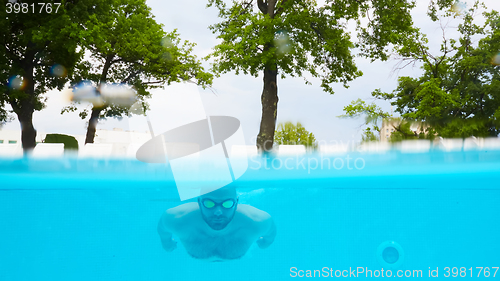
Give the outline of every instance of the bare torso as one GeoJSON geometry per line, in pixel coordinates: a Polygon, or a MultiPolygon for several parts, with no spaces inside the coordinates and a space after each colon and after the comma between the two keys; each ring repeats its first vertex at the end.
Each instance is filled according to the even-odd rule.
{"type": "Polygon", "coordinates": [[[260,223],[259,216],[265,217],[266,213],[248,205],[238,204],[236,212],[230,223],[223,230],[213,230],[204,221],[199,211],[198,203],[188,203],[180,206],[176,218],[175,223],[172,227],[172,231],[180,240],[189,254],[195,258],[207,260],[228,260],[241,258],[263,233],[264,227],[260,223]]]}

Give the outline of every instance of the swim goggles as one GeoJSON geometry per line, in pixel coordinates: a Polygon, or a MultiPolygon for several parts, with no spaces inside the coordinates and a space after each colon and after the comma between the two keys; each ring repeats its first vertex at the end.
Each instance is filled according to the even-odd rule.
{"type": "Polygon", "coordinates": [[[214,208],[214,207],[219,205],[226,209],[229,209],[233,207],[236,203],[237,202],[233,199],[230,199],[226,200],[221,203],[217,203],[213,201],[210,199],[203,199],[202,201],[202,205],[207,208],[210,209],[214,208]]]}

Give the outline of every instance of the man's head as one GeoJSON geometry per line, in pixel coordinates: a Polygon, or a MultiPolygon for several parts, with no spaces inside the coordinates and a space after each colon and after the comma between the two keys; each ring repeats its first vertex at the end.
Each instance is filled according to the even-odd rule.
{"type": "Polygon", "coordinates": [[[236,191],[234,187],[224,187],[203,195],[198,198],[198,202],[202,217],[207,224],[214,230],[221,230],[225,228],[233,218],[235,214],[238,202],[236,191]]]}

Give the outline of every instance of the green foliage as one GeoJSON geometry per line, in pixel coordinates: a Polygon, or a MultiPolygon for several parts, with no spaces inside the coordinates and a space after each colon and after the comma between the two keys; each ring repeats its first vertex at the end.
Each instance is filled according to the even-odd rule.
{"type": "Polygon", "coordinates": [[[303,145],[309,147],[316,148],[317,144],[313,133],[308,132],[299,122],[296,125],[290,122],[285,122],[287,123],[282,123],[278,124],[277,129],[274,136],[274,143],[280,145],[303,145]]]}
{"type": "MultiPolygon", "coordinates": [[[[368,104],[364,101],[358,98],[356,101],[352,101],[351,104],[344,107],[345,114],[337,117],[344,118],[351,118],[365,115],[365,125],[368,126],[362,133],[362,142],[379,141],[380,139],[380,128],[378,125],[384,121],[394,123],[398,125],[393,125],[394,130],[391,134],[389,141],[394,142],[398,142],[403,140],[416,139],[434,139],[435,135],[435,130],[420,123],[420,129],[421,133],[417,134],[411,130],[413,122],[414,121],[391,117],[389,113],[385,112],[374,103],[368,104]]],[[[376,89],[372,94],[376,96],[388,95],[376,89]]]]}
{"type": "Polygon", "coordinates": [[[46,98],[42,95],[53,88],[61,90],[74,74],[74,67],[82,57],[83,52],[77,48],[84,34],[83,24],[98,8],[106,6],[106,1],[100,0],[77,1],[73,0],[60,0],[61,5],[57,8],[53,4],[51,12],[47,7],[50,3],[44,3],[45,10],[33,12],[33,7],[40,10],[40,3],[32,0],[22,1],[11,1],[25,6],[30,11],[8,12],[7,5],[0,10],[0,31],[0,84],[0,124],[11,118],[10,113],[15,112],[21,124],[21,138],[24,152],[35,147],[36,132],[32,120],[33,112],[44,109],[46,98]],[[6,103],[12,107],[12,112],[7,112],[5,108],[6,103]]]}
{"type": "Polygon", "coordinates": [[[352,101],[350,105],[345,106],[343,110],[346,113],[337,117],[343,118],[347,118],[358,117],[364,115],[365,117],[365,125],[371,124],[376,125],[382,120],[386,118],[390,117],[390,114],[384,111],[374,103],[368,104],[364,101],[360,99],[356,99],[358,100],[352,101]]]}
{"type": "Polygon", "coordinates": [[[436,137],[436,131],[426,123],[409,120],[404,119],[399,117],[392,117],[385,120],[385,122],[391,122],[388,124],[392,125],[390,138],[388,140],[391,142],[399,142],[403,140],[422,139],[434,140],[436,137]]]}
{"type": "Polygon", "coordinates": [[[332,1],[322,8],[313,1],[299,0],[265,1],[257,1],[258,11],[253,1],[233,2],[230,8],[221,0],[209,0],[208,6],[216,6],[219,10],[219,16],[224,20],[209,27],[223,41],[215,47],[215,51],[209,57],[215,58],[213,69],[218,74],[233,71],[237,74],[241,72],[255,76],[267,66],[276,65],[282,78],[289,76],[303,76],[303,72],[308,72],[313,76],[321,79],[321,88],[330,93],[334,93],[329,84],[341,82],[347,87],[347,83],[362,74],[355,65],[351,51],[355,46],[347,29],[347,21],[356,20],[358,24],[358,30],[363,32],[362,41],[358,46],[363,50],[364,55],[372,58],[388,59],[384,47],[391,43],[396,44],[411,30],[412,20],[409,12],[414,6],[414,1],[391,1],[387,0],[377,1],[366,0],[362,1],[332,1]],[[361,18],[374,14],[368,26],[362,27],[361,18]],[[400,12],[394,14],[394,8],[400,12]]]}
{"type": "Polygon", "coordinates": [[[362,135],[362,142],[377,141],[381,139],[375,134],[375,132],[378,134],[380,130],[378,124],[383,120],[390,117],[390,114],[384,111],[374,103],[368,104],[364,101],[360,99],[356,99],[358,100],[352,101],[350,105],[345,106],[343,110],[345,114],[336,117],[343,118],[353,118],[363,116],[365,117],[365,124],[363,124],[368,126],[364,131],[362,135]]]}
{"type": "Polygon", "coordinates": [[[391,93],[373,93],[373,97],[390,100],[404,119],[423,121],[430,125],[437,134],[444,137],[497,136],[500,132],[499,114],[500,110],[500,67],[492,63],[492,59],[497,55],[500,49],[500,17],[498,11],[483,12],[482,14],[486,20],[483,25],[477,25],[474,20],[483,6],[477,2],[468,10],[460,14],[456,12],[446,10],[440,13],[437,9],[430,12],[434,20],[455,18],[462,20],[457,29],[460,34],[458,38],[445,38],[441,45],[441,51],[439,55],[430,53],[426,36],[417,32],[410,40],[407,45],[396,50],[406,63],[422,62],[424,73],[420,78],[400,77],[398,87],[391,93]]]}
{"type": "Polygon", "coordinates": [[[394,126],[394,132],[392,132],[389,141],[392,142],[399,142],[403,140],[419,139],[419,135],[413,131],[412,132],[411,127],[412,123],[407,121],[401,120],[401,122],[396,126],[394,126]]]}
{"type": "MultiPolygon", "coordinates": [[[[252,0],[232,1],[229,7],[224,0],[208,0],[208,7],[217,7],[222,21],[211,26],[212,32],[216,33],[221,41],[207,58],[214,58],[212,70],[218,75],[232,71],[251,75],[257,77],[260,71],[264,73],[264,87],[262,97],[262,116],[260,132],[257,138],[257,145],[261,150],[271,140],[275,127],[277,112],[277,86],[276,79],[278,75],[282,78],[290,77],[304,77],[305,72],[321,80],[321,86],[327,93],[334,94],[332,83],[342,83],[347,89],[347,83],[362,74],[355,65],[353,49],[357,47],[360,55],[374,60],[379,59],[384,60],[388,58],[389,46],[398,46],[408,42],[408,38],[419,30],[414,28],[410,12],[415,6],[415,0],[329,0],[322,6],[311,0],[252,0]],[[347,23],[356,23],[357,33],[357,40],[353,40],[347,23]]],[[[445,7],[450,0],[440,0],[437,7],[445,7]]],[[[306,85],[311,84],[305,77],[306,85]]]]}
{"type": "MultiPolygon", "coordinates": [[[[133,86],[137,93],[138,100],[144,102],[144,99],[150,96],[149,89],[158,87],[175,82],[190,80],[204,87],[209,86],[212,82],[212,75],[203,71],[201,64],[192,53],[195,44],[186,41],[182,42],[176,30],[169,33],[163,32],[163,26],[155,21],[150,9],[146,4],[145,0],[112,0],[102,7],[85,23],[85,32],[81,46],[91,54],[91,59],[80,63],[77,69],[78,76],[73,80],[77,82],[84,80],[92,81],[97,88],[101,83],[125,83],[133,86]]],[[[121,117],[129,114],[128,108],[112,104],[94,106],[101,109],[100,118],[111,117],[121,117]]],[[[75,107],[71,106],[63,109],[63,112],[74,111],[75,107]]],[[[85,119],[89,113],[84,112],[79,115],[85,119]]]]}
{"type": "Polygon", "coordinates": [[[378,133],[378,132],[376,129],[372,130],[372,128],[368,127],[364,130],[364,131],[362,135],[362,143],[367,142],[375,141],[379,141],[381,139],[376,135],[375,135],[374,131],[378,133]]]}
{"type": "MultiPolygon", "coordinates": [[[[0,122],[5,121],[9,118],[4,106],[9,103],[17,115],[25,114],[29,111],[41,110],[44,106],[46,100],[41,95],[51,89],[61,89],[73,74],[73,68],[83,53],[76,51],[82,29],[80,24],[92,11],[91,7],[100,1],[93,0],[85,1],[77,1],[61,0],[61,5],[56,13],[54,8],[52,13],[42,12],[38,13],[7,13],[7,8],[3,6],[0,12],[0,30],[3,30],[0,34],[0,122]],[[51,68],[57,64],[63,65],[68,72],[63,75],[52,75],[51,68]],[[12,87],[12,82],[9,86],[9,80],[17,76],[23,83],[23,87],[12,87]]],[[[25,4],[35,4],[38,8],[37,1],[21,1],[25,4]]]]}
{"type": "MultiPolygon", "coordinates": [[[[346,5],[350,7],[357,7],[359,10],[359,16],[354,17],[357,22],[357,28],[359,41],[358,46],[364,56],[369,58],[373,61],[378,58],[383,60],[387,60],[389,56],[391,46],[401,46],[406,44],[409,37],[419,29],[414,27],[411,15],[411,11],[416,5],[416,1],[408,0],[380,0],[382,1],[368,0],[353,1],[347,0],[331,1],[332,5],[339,9],[346,5]],[[361,18],[367,18],[368,22],[366,26],[362,25],[361,18]],[[342,3],[339,8],[337,2],[342,3]]],[[[444,2],[442,6],[447,6],[444,2]]]]}
{"type": "MultiPolygon", "coordinates": [[[[219,16],[223,21],[210,27],[213,32],[219,34],[218,38],[223,40],[210,56],[217,58],[213,67],[217,74],[232,71],[241,72],[255,76],[267,65],[276,64],[283,78],[287,75],[300,77],[305,70],[315,77],[319,77],[322,81],[321,85],[328,93],[334,93],[328,84],[340,82],[344,84],[362,74],[355,66],[351,49],[358,46],[364,56],[374,59],[387,59],[387,46],[400,44],[411,34],[415,32],[410,12],[415,6],[415,1],[407,0],[361,0],[357,1],[345,0],[327,1],[326,6],[320,6],[314,1],[303,0],[257,1],[258,11],[253,1],[233,1],[230,8],[222,0],[209,0],[208,6],[216,6],[219,10],[219,16]],[[360,41],[354,44],[346,25],[351,19],[356,23],[360,41]],[[368,24],[364,24],[363,18],[369,18],[368,24]],[[281,46],[283,41],[288,42],[286,47],[281,46]]],[[[439,3],[444,7],[447,3],[439,3]]]]}
{"type": "Polygon", "coordinates": [[[418,130],[419,132],[413,131],[412,128],[415,124],[414,122],[397,118],[401,121],[395,126],[393,126],[394,130],[391,134],[389,141],[392,142],[399,142],[403,140],[421,139],[425,139],[434,140],[436,136],[436,133],[434,129],[430,127],[426,127],[423,123],[419,124],[418,130]]]}
{"type": "Polygon", "coordinates": [[[60,134],[47,134],[45,139],[44,142],[47,143],[63,143],[65,151],[70,150],[78,150],[78,143],[76,139],[72,136],[60,134]]]}

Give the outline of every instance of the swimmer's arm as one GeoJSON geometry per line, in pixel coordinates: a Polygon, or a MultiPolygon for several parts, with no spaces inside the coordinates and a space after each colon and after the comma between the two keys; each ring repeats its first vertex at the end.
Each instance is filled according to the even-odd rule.
{"type": "Polygon", "coordinates": [[[259,248],[264,249],[270,246],[274,241],[276,234],[276,227],[273,219],[270,216],[267,218],[262,222],[265,227],[264,229],[266,230],[264,233],[256,242],[259,247],[259,248]]]}
{"type": "Polygon", "coordinates": [[[173,226],[172,225],[173,220],[172,222],[173,217],[172,214],[167,211],[166,211],[159,220],[157,230],[160,237],[163,248],[168,252],[170,252],[177,248],[177,243],[172,237],[172,230],[173,226]]]}

